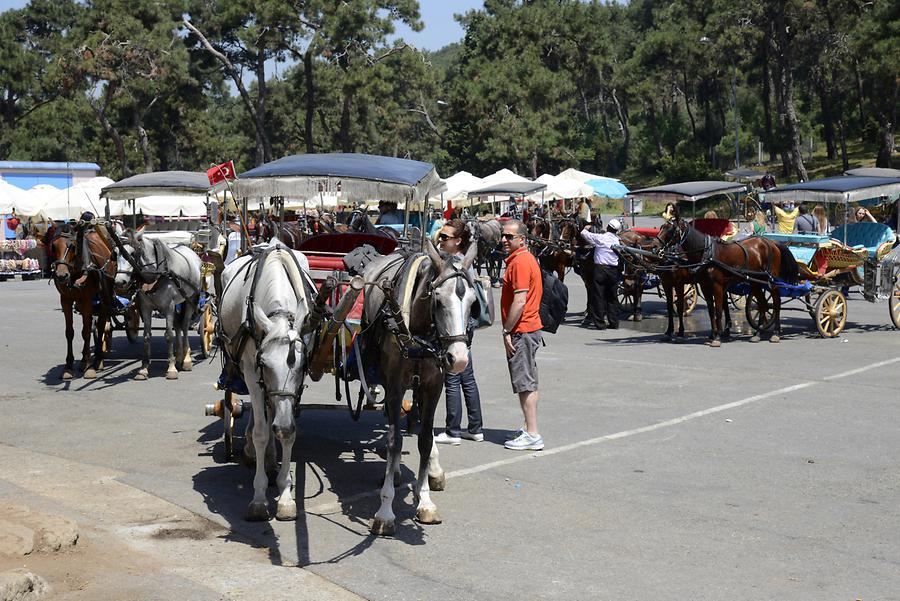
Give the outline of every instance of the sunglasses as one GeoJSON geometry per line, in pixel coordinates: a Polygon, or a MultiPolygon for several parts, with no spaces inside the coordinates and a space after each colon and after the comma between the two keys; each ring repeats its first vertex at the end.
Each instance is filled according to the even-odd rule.
{"type": "Polygon", "coordinates": [[[447,240],[459,238],[459,236],[450,236],[446,234],[442,233],[438,234],[437,239],[439,242],[443,242],[447,240]]]}
{"type": "Polygon", "coordinates": [[[502,238],[505,240],[510,241],[516,238],[521,237],[521,235],[504,233],[503,235],[502,233],[502,238]]]}

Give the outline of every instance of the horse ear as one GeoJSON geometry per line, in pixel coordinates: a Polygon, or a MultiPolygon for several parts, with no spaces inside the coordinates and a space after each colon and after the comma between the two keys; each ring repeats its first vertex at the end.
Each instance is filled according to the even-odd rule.
{"type": "Polygon", "coordinates": [[[258,325],[262,328],[263,332],[266,332],[270,330],[272,326],[272,323],[265,313],[259,306],[254,304],[253,307],[253,311],[254,319],[258,325]]]}
{"type": "Polygon", "coordinates": [[[426,238],[425,250],[432,263],[432,268],[435,273],[440,273],[444,262],[434,244],[429,238],[426,238]]]}
{"type": "Polygon", "coordinates": [[[462,264],[462,268],[467,269],[471,267],[474,261],[477,256],[477,243],[470,243],[469,247],[463,259],[462,264]]]}

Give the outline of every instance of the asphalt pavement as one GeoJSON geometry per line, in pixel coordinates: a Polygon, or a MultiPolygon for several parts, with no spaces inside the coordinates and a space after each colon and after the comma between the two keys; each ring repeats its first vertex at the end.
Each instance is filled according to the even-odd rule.
{"type": "MultiPolygon", "coordinates": [[[[506,434],[521,425],[521,414],[510,388],[498,326],[477,332],[472,351],[482,399],[486,440],[441,448],[441,461],[449,477],[446,491],[432,494],[444,521],[438,526],[416,524],[410,486],[418,459],[413,438],[405,437],[403,479],[395,506],[398,519],[396,538],[377,538],[367,534],[384,468],[384,418],[374,412],[353,423],[345,409],[302,411],[296,447],[298,521],[249,524],[242,519],[252,494],[251,471],[222,459],[221,424],[203,414],[204,405],[221,397],[211,386],[219,374],[219,358],[199,363],[176,381],[165,381],[162,334],[156,336],[150,381],[132,381],[142,349],[116,332],[111,359],[99,380],[59,381],[66,343],[55,291],[43,281],[0,283],[2,362],[0,366],[0,450],[18,458],[43,457],[80,469],[106,470],[118,485],[182,509],[215,526],[216,538],[239,552],[259,548],[270,566],[298,566],[366,599],[686,599],[900,599],[900,545],[893,526],[900,520],[900,379],[900,333],[890,325],[887,306],[851,296],[848,327],[837,339],[819,339],[806,311],[786,311],[782,343],[752,343],[742,323],[734,340],[717,349],[704,345],[707,326],[703,301],[688,322],[690,337],[680,344],[660,342],[665,308],[658,298],[645,296],[645,320],[607,331],[581,330],[576,314],[539,351],[540,387],[539,424],[547,446],[543,452],[518,453],[502,448],[506,434]]],[[[0,467],[0,498],[41,493],[24,471],[6,481],[0,467]]],[[[73,507],[90,501],[92,520],[103,523],[102,490],[86,485],[66,500],[73,507]]],[[[304,402],[334,403],[334,382],[326,379],[305,391],[304,402]]],[[[584,308],[584,286],[570,273],[570,312],[584,308]]],[[[131,529],[153,526],[153,518],[136,506],[131,529]]],[[[279,582],[291,582],[293,572],[279,572],[279,582]]],[[[319,582],[295,577],[299,588],[319,582]]],[[[119,507],[116,523],[130,521],[119,507]]]]}

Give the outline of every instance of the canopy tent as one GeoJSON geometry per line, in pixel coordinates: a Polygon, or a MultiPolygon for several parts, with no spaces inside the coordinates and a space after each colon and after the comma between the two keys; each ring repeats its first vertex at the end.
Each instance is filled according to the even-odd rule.
{"type": "Polygon", "coordinates": [[[0,178],[0,214],[11,213],[17,206],[21,202],[26,198],[26,192],[0,178]]]}
{"type": "Polygon", "coordinates": [[[156,196],[160,195],[171,196],[206,196],[210,189],[210,184],[206,173],[200,172],[176,171],[162,171],[136,175],[105,186],[102,190],[100,196],[111,200],[127,200],[140,198],[144,196],[156,196]]]}
{"type": "Polygon", "coordinates": [[[584,198],[589,197],[593,195],[593,188],[590,186],[571,179],[560,178],[549,174],[544,174],[537,178],[534,183],[541,183],[547,185],[545,190],[536,192],[529,195],[528,199],[532,201],[584,198]]]}
{"type": "Polygon", "coordinates": [[[276,196],[314,200],[321,193],[341,193],[351,201],[376,199],[400,202],[411,200],[422,201],[441,192],[445,187],[432,164],[413,160],[352,153],[330,153],[297,155],[288,156],[242,173],[232,184],[235,196],[242,198],[264,198],[276,196]]]}
{"type": "Polygon", "coordinates": [[[871,177],[855,176],[838,176],[833,177],[781,186],[771,189],[761,195],[762,199],[768,202],[778,203],[787,201],[796,202],[835,203],[844,204],[882,198],[895,199],[900,195],[900,178],[871,177]]]}
{"type": "Polygon", "coordinates": [[[524,177],[520,176],[508,169],[504,168],[482,179],[482,187],[498,184],[503,184],[515,182],[532,182],[524,177]]]}
{"type": "Polygon", "coordinates": [[[875,177],[879,177],[896,178],[900,177],[900,169],[870,167],[872,168],[861,168],[851,169],[844,172],[845,175],[850,176],[875,177]]]}
{"type": "Polygon", "coordinates": [[[637,198],[676,202],[681,201],[693,202],[721,194],[738,193],[746,192],[746,185],[725,181],[693,181],[640,189],[631,192],[630,196],[637,198]]]}
{"type": "Polygon", "coordinates": [[[470,191],[485,186],[484,181],[468,172],[464,171],[460,171],[444,180],[446,190],[440,195],[433,196],[429,200],[433,202],[443,200],[443,202],[450,201],[456,203],[467,198],[470,191]]]}
{"type": "Polygon", "coordinates": [[[568,168],[558,174],[556,177],[564,179],[569,179],[583,183],[589,180],[598,179],[613,179],[585,172],[572,168],[568,168]]]}
{"type": "Polygon", "coordinates": [[[523,181],[513,181],[489,185],[469,192],[468,196],[471,198],[478,197],[503,196],[524,196],[547,189],[547,184],[525,180],[523,181]]]}
{"type": "Polygon", "coordinates": [[[206,197],[197,195],[192,196],[184,195],[155,195],[151,196],[142,196],[131,201],[122,202],[122,210],[119,214],[139,213],[148,216],[176,217],[180,216],[187,217],[202,217],[207,215],[206,197]],[[132,201],[134,206],[132,210],[132,201]]]}
{"type": "Polygon", "coordinates": [[[764,176],[766,174],[747,168],[737,168],[725,172],[725,175],[740,180],[745,180],[754,181],[764,176]]]}
{"type": "MultiPolygon", "coordinates": [[[[94,177],[89,180],[81,182],[63,190],[57,190],[55,194],[46,198],[41,212],[46,218],[57,220],[77,219],[83,212],[90,212],[96,216],[104,216],[105,204],[100,197],[101,191],[104,187],[113,183],[112,179],[105,177],[94,177]]],[[[119,206],[115,206],[111,209],[118,210],[119,206]]]]}

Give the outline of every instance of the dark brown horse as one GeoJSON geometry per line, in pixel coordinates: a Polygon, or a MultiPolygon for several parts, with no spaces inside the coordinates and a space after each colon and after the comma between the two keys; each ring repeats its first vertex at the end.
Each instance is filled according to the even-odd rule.
{"type": "Polygon", "coordinates": [[[538,259],[540,266],[546,271],[555,272],[560,281],[564,280],[566,269],[572,265],[574,254],[573,248],[577,232],[575,222],[568,220],[557,224],[557,231],[555,236],[552,222],[542,217],[536,216],[530,218],[527,225],[531,241],[532,251],[538,259]],[[566,239],[562,238],[562,229],[564,223],[566,230],[566,239]]]}
{"type": "MultiPolygon", "coordinates": [[[[799,279],[799,269],[793,255],[786,246],[761,237],[752,237],[736,242],[724,242],[700,232],[678,217],[663,225],[658,237],[665,251],[678,251],[682,253],[686,262],[690,264],[706,299],[711,323],[709,345],[717,347],[721,345],[720,335],[723,310],[727,311],[726,289],[731,283],[746,282],[761,314],[768,315],[771,311],[773,331],[769,341],[779,343],[781,334],[780,315],[780,300],[776,280],[789,284],[795,284],[799,279]],[[766,289],[771,290],[772,306],[770,311],[765,293],[766,289]]],[[[755,331],[751,341],[759,341],[759,331],[755,331]]]]}
{"type": "Polygon", "coordinates": [[[82,315],[82,336],[83,340],[82,357],[79,367],[86,379],[94,379],[102,368],[104,339],[113,301],[113,283],[117,267],[110,240],[104,229],[84,224],[75,227],[67,224],[57,229],[50,243],[54,256],[59,257],[51,266],[52,277],[60,297],[61,308],[64,314],[67,345],[66,363],[62,375],[63,380],[74,378],[74,357],[73,350],[74,328],[74,310],[82,315]],[[95,348],[90,368],[90,340],[95,314],[97,318],[94,332],[95,348]]]}

